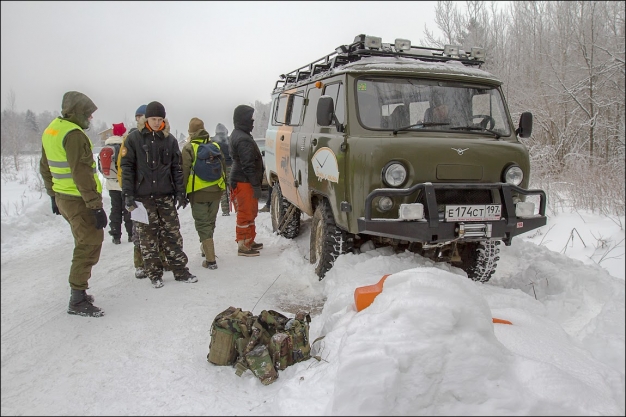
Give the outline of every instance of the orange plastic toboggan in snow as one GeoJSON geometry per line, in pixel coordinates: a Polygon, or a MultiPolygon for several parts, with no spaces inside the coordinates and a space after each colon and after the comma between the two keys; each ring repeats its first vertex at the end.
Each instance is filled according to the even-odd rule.
{"type": "MultiPolygon", "coordinates": [[[[364,309],[368,307],[373,302],[377,295],[381,293],[383,289],[383,285],[386,278],[392,274],[387,274],[382,277],[378,283],[370,285],[359,287],[356,288],[354,294],[356,308],[357,312],[359,312],[364,309]]],[[[492,318],[492,322],[495,323],[512,325],[512,322],[502,319],[496,318],[492,318]]]]}

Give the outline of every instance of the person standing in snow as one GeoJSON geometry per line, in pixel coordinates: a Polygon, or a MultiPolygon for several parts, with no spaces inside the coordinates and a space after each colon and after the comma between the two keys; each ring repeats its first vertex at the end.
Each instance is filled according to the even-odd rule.
{"type": "MultiPolygon", "coordinates": [[[[218,123],[215,130],[216,134],[215,133],[214,141],[218,143],[222,152],[224,156],[224,160],[226,168],[226,178],[229,179],[232,162],[232,158],[230,154],[230,150],[228,140],[228,130],[222,123],[218,123]]],[[[220,201],[222,216],[230,216],[230,202],[229,204],[230,193],[228,187],[226,191],[222,196],[220,201]]]]}
{"type": "MultiPolygon", "coordinates": [[[[106,178],[106,185],[111,201],[111,209],[109,218],[110,222],[110,229],[109,233],[112,237],[113,244],[121,244],[121,238],[122,232],[121,228],[122,220],[130,242],[131,240],[133,231],[133,227],[129,212],[125,209],[121,188],[117,178],[106,178]]],[[[127,131],[123,123],[115,124],[113,124],[113,135],[106,139],[105,145],[118,145],[120,148],[123,141],[123,135],[127,131]]],[[[112,163],[117,164],[117,161],[112,161],[112,163]]]]}
{"type": "Polygon", "coordinates": [[[155,289],[163,286],[163,266],[159,259],[159,249],[163,250],[176,281],[191,283],[197,282],[196,276],[190,273],[187,267],[188,258],[183,249],[183,241],[177,209],[183,208],[187,205],[182,178],[181,155],[177,140],[170,134],[164,106],[155,100],[146,106],[145,116],[140,119],[137,130],[130,132],[125,141],[125,146],[121,151],[122,185],[127,209],[131,211],[137,208],[135,201],[143,203],[148,214],[149,224],[136,222],[145,272],[155,289]]]}
{"type": "Polygon", "coordinates": [[[40,170],[47,193],[51,198],[52,212],[63,217],[70,225],[75,244],[69,276],[71,295],[67,312],[76,315],[92,317],[100,317],[105,314],[101,309],[93,305],[94,297],[86,293],[93,266],[99,261],[107,219],[102,200],[102,186],[96,168],[93,152],[93,144],[83,130],[89,128],[93,113],[97,110],[97,106],[85,94],[75,91],[69,91],[63,95],[61,116],[54,119],[44,131],[42,138],[42,155],[40,161],[40,170]]]}
{"type": "MultiPolygon", "coordinates": [[[[195,117],[190,120],[188,132],[190,140],[183,146],[182,155],[183,182],[186,186],[186,193],[190,201],[192,213],[195,223],[195,227],[201,243],[201,250],[206,259],[201,263],[204,268],[217,269],[213,237],[216,223],[216,219],[220,206],[220,200],[225,193],[226,188],[224,155],[222,151],[222,171],[224,175],[216,181],[206,181],[200,178],[191,171],[197,158],[199,145],[213,142],[204,127],[204,122],[200,119],[195,117]]],[[[215,143],[217,147],[221,149],[219,144],[215,143]]]]}
{"type": "Polygon", "coordinates": [[[237,215],[236,224],[236,240],[238,244],[238,256],[260,256],[259,250],[263,248],[263,244],[255,242],[256,233],[255,220],[258,214],[258,201],[262,195],[261,188],[263,173],[263,161],[261,151],[251,135],[254,122],[253,116],[254,108],[247,105],[240,105],[235,108],[233,117],[234,129],[229,140],[230,151],[233,162],[229,178],[229,185],[231,189],[231,195],[237,215]]]}
{"type": "MultiPolygon", "coordinates": [[[[147,278],[143,265],[144,265],[140,247],[140,242],[135,222],[132,220],[132,233],[129,241],[132,241],[134,245],[133,255],[133,259],[135,270],[135,277],[139,279],[147,278]]],[[[145,122],[145,120],[140,124],[140,120],[144,117],[147,105],[143,104],[138,107],[135,113],[135,121],[138,127],[132,127],[128,134],[142,127],[145,122]]],[[[122,151],[125,147],[125,141],[127,136],[122,137],[122,143],[117,163],[117,169],[118,183],[122,184],[122,172],[121,163],[122,151]]],[[[161,248],[159,252],[162,266],[165,271],[169,271],[170,269],[161,248]]]]}

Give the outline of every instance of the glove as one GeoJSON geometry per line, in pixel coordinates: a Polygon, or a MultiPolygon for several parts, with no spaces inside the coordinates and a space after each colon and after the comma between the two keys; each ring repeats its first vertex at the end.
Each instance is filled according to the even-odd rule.
{"type": "Polygon", "coordinates": [[[260,186],[254,186],[253,189],[253,197],[258,200],[261,199],[262,195],[262,192],[260,186]]]}
{"type": "Polygon", "coordinates": [[[55,197],[53,196],[51,196],[51,198],[52,212],[57,215],[59,215],[61,214],[56,203],[55,197]]]}
{"type": "Polygon", "coordinates": [[[103,208],[99,208],[101,209],[93,209],[94,214],[96,219],[96,229],[103,229],[107,226],[108,222],[106,214],[103,208]]]}
{"type": "Polygon", "coordinates": [[[176,196],[176,209],[180,209],[182,206],[183,210],[187,205],[188,203],[188,199],[185,196],[185,195],[181,193],[176,196]]]}
{"type": "Polygon", "coordinates": [[[137,205],[135,203],[134,197],[132,196],[126,196],[125,199],[125,203],[126,209],[130,212],[136,208],[137,208],[137,205]]]}

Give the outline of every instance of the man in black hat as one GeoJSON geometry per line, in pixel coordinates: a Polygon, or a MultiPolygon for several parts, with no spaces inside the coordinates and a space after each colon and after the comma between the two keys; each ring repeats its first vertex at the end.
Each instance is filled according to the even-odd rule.
{"type": "Polygon", "coordinates": [[[126,206],[130,212],[137,208],[136,202],[142,203],[148,214],[148,224],[136,222],[144,265],[144,270],[155,288],[163,287],[163,267],[159,257],[159,247],[162,248],[176,281],[190,283],[197,282],[197,278],[189,272],[187,266],[188,258],[183,249],[183,242],[177,210],[187,205],[182,178],[181,153],[176,138],[170,134],[164,106],[160,102],[153,101],[146,106],[145,115],[145,123],[129,134],[125,142],[125,148],[121,150],[122,184],[126,206]]]}

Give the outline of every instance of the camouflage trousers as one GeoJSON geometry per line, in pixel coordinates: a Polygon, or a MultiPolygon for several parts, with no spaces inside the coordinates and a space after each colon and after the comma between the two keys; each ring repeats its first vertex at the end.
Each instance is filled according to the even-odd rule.
{"type": "MultiPolygon", "coordinates": [[[[144,265],[140,247],[140,242],[136,226],[135,221],[133,221],[132,228],[132,232],[131,239],[134,245],[133,254],[133,260],[135,268],[143,268],[143,264],[144,265]]],[[[168,264],[162,249],[160,249],[159,252],[160,260],[165,270],[171,270],[168,264]]]]}
{"type": "Polygon", "coordinates": [[[154,280],[163,276],[163,266],[158,252],[161,249],[175,277],[182,277],[187,271],[188,256],[183,252],[183,240],[180,230],[180,224],[173,196],[150,198],[136,198],[142,202],[148,213],[149,224],[135,222],[140,244],[141,253],[143,260],[143,267],[148,278],[154,280]]]}

